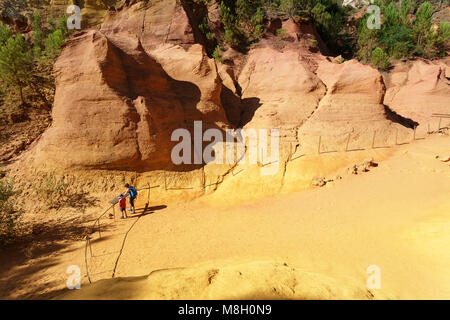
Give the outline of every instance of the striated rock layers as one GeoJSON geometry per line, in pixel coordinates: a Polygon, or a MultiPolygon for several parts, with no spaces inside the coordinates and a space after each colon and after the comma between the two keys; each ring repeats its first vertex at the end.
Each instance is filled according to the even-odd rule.
{"type": "Polygon", "coordinates": [[[191,64],[187,66],[198,68],[197,73],[191,76],[193,82],[173,79],[155,59],[146,54],[137,38],[128,37],[116,38],[113,44],[102,32],[91,31],[80,35],[69,44],[55,66],[57,86],[53,116],[53,125],[44,135],[37,148],[37,156],[42,156],[63,166],[76,166],[110,168],[163,167],[170,162],[170,151],[173,145],[170,141],[171,132],[178,128],[189,128],[189,124],[196,120],[201,120],[213,127],[222,128],[226,123],[226,117],[220,103],[220,85],[214,63],[203,56],[202,48],[197,45],[190,48],[184,55],[189,55],[191,64]],[[209,79],[209,86],[203,86],[201,90],[195,83],[195,77],[209,79]]]}
{"type": "Polygon", "coordinates": [[[421,60],[406,63],[400,62],[394,65],[394,69],[385,77],[388,88],[385,99],[385,104],[387,105],[397,113],[423,124],[438,121],[432,118],[433,113],[443,113],[450,114],[450,60],[449,58],[436,62],[432,62],[421,60]]]}
{"type": "MultiPolygon", "coordinates": [[[[202,46],[195,15],[176,0],[154,1],[126,1],[120,9],[111,9],[99,30],[88,30],[75,35],[65,47],[55,66],[56,83],[57,87],[53,112],[54,122],[30,154],[32,159],[40,165],[73,168],[123,169],[141,171],[161,169],[189,170],[197,167],[175,168],[169,155],[175,143],[170,140],[174,129],[185,128],[192,132],[194,120],[203,120],[203,130],[210,128],[226,129],[239,127],[248,128],[279,129],[282,139],[302,146],[304,137],[325,134],[345,135],[348,131],[355,132],[353,139],[357,139],[359,133],[374,130],[386,133],[391,128],[407,128],[400,117],[393,117],[390,109],[383,104],[386,90],[383,78],[379,72],[354,60],[339,64],[331,62],[310,45],[317,36],[314,30],[291,21],[279,23],[288,31],[288,39],[280,39],[269,30],[259,45],[251,49],[246,56],[235,54],[224,65],[208,57],[202,46]]],[[[439,83],[437,91],[444,96],[449,95],[439,83]]],[[[400,99],[400,90],[392,100],[400,99]]],[[[407,108],[399,107],[398,113],[407,108]]]]}
{"type": "Polygon", "coordinates": [[[360,131],[368,127],[380,127],[391,124],[386,121],[386,112],[383,104],[383,100],[385,92],[385,87],[382,76],[375,70],[369,66],[362,65],[355,60],[351,60],[340,64],[324,61],[320,63],[317,73],[324,83],[327,88],[327,92],[325,96],[321,101],[317,109],[307,122],[301,129],[302,132],[307,132],[319,134],[330,132],[347,132],[356,129],[360,131]]]}

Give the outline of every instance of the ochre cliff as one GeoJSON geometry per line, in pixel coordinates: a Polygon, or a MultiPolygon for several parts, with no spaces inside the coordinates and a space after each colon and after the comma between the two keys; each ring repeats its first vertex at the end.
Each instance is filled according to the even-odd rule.
{"type": "Polygon", "coordinates": [[[393,70],[385,77],[388,85],[388,89],[386,93],[385,104],[398,113],[421,123],[428,123],[433,121],[432,117],[433,113],[450,113],[450,59],[447,58],[439,61],[425,61],[420,59],[412,62],[399,62],[395,65],[393,70]]]}
{"type": "MultiPolygon", "coordinates": [[[[121,6],[109,9],[100,28],[80,31],[67,43],[55,66],[56,91],[52,125],[25,158],[32,161],[32,166],[43,168],[69,168],[112,169],[142,172],[154,170],[186,171],[199,169],[199,165],[176,167],[170,157],[175,142],[170,141],[174,129],[183,128],[193,132],[193,123],[197,120],[203,122],[203,129],[216,128],[223,130],[237,128],[276,129],[280,130],[281,163],[295,150],[317,150],[317,141],[320,136],[327,136],[329,146],[323,145],[325,151],[341,149],[350,133],[348,145],[372,146],[376,136],[376,145],[390,145],[396,139],[410,136],[414,126],[429,121],[432,112],[445,112],[448,108],[445,102],[449,94],[446,62],[436,63],[414,62],[411,68],[401,64],[384,77],[376,70],[355,60],[341,62],[327,55],[327,50],[314,28],[299,21],[288,20],[271,22],[262,40],[244,55],[230,49],[224,54],[225,62],[220,62],[208,57],[198,33],[193,14],[178,1],[125,1],[121,6]],[[286,36],[279,38],[274,30],[280,27],[286,29],[286,36]],[[311,48],[312,40],[317,40],[318,46],[311,48]]],[[[228,165],[218,172],[219,180],[231,170],[228,165]]],[[[210,21],[217,20],[217,10],[212,10],[210,21]]]]}

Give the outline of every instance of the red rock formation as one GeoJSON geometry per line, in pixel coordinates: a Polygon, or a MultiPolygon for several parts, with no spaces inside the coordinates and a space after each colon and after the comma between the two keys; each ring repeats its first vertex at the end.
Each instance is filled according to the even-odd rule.
{"type": "MultiPolygon", "coordinates": [[[[288,31],[290,40],[283,40],[272,34],[267,34],[257,47],[250,50],[245,58],[237,54],[231,55],[229,65],[220,64],[207,57],[195,31],[191,26],[193,16],[175,0],[127,3],[122,8],[110,11],[100,30],[81,33],[68,42],[55,66],[57,87],[53,112],[54,124],[44,135],[33,152],[37,163],[68,167],[111,168],[139,170],[173,169],[170,152],[175,143],[170,141],[172,131],[179,128],[191,129],[195,120],[203,120],[205,129],[209,127],[226,128],[231,124],[248,128],[280,129],[283,139],[300,143],[299,134],[319,135],[323,133],[341,135],[350,131],[366,132],[370,129],[387,132],[396,121],[383,105],[385,90],[383,78],[377,70],[353,60],[338,64],[327,61],[321,53],[310,51],[311,40],[318,39],[319,47],[323,45],[313,29],[288,21],[280,22],[288,31]]],[[[449,95],[438,83],[438,92],[449,95]]]]}
{"type": "Polygon", "coordinates": [[[450,113],[450,59],[448,59],[437,62],[432,62],[420,60],[406,63],[398,62],[390,73],[385,76],[388,89],[385,98],[385,102],[391,109],[405,117],[412,119],[420,123],[427,123],[433,120],[431,117],[433,113],[450,113]]]}
{"type": "Polygon", "coordinates": [[[301,59],[300,52],[293,50],[280,52],[270,48],[259,48],[251,51],[242,72],[239,77],[239,84],[242,89],[242,98],[248,101],[245,111],[241,120],[243,125],[248,128],[278,128],[284,131],[282,135],[295,136],[295,129],[301,126],[304,122],[318,106],[320,100],[327,90],[320,80],[308,67],[301,59]]]}
{"type": "MultiPolygon", "coordinates": [[[[179,78],[192,78],[192,82],[175,79],[168,74],[156,60],[145,52],[138,38],[127,35],[115,34],[112,41],[102,32],[90,31],[79,35],[67,45],[55,66],[57,88],[53,113],[54,124],[44,135],[37,148],[37,155],[42,162],[50,161],[65,167],[74,167],[78,166],[99,168],[144,169],[166,168],[171,166],[170,153],[174,143],[169,140],[172,131],[178,128],[189,128],[194,120],[201,120],[213,127],[222,127],[227,124],[226,117],[220,103],[220,84],[215,66],[204,54],[200,46],[194,45],[186,52],[182,49],[180,55],[184,57],[189,56],[184,68],[169,71],[182,73],[179,78]],[[200,89],[194,82],[202,78],[207,84],[200,89]]],[[[178,49],[172,48],[170,52],[174,53],[178,49]]],[[[173,63],[176,67],[176,55],[173,63]]]]}
{"type": "Polygon", "coordinates": [[[327,140],[336,140],[331,143],[333,150],[344,148],[346,137],[349,132],[352,136],[352,144],[365,148],[371,146],[374,135],[377,134],[377,144],[385,145],[389,139],[393,143],[395,131],[405,127],[394,123],[399,121],[393,117],[390,112],[383,104],[385,89],[383,78],[378,71],[369,66],[361,64],[354,59],[341,64],[325,61],[320,63],[317,74],[327,88],[327,93],[320,103],[317,109],[299,130],[299,141],[311,139],[315,142],[319,136],[328,136],[327,140]]]}

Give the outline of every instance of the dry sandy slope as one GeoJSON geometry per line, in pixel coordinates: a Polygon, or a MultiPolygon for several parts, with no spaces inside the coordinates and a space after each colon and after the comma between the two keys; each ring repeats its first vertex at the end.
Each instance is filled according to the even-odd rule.
{"type": "MultiPolygon", "coordinates": [[[[450,299],[450,162],[441,162],[435,155],[450,156],[450,137],[434,136],[429,139],[398,147],[392,157],[381,162],[379,167],[358,176],[344,175],[344,179],[324,187],[228,207],[216,205],[207,199],[180,205],[174,205],[147,215],[125,221],[99,241],[93,244],[94,258],[89,260],[92,280],[109,279],[115,269],[115,279],[98,281],[90,286],[85,286],[80,290],[61,296],[66,299],[93,298],[147,299],[260,298],[337,298],[450,299]],[[381,267],[381,290],[366,290],[367,268],[370,264],[381,267]]],[[[234,197],[229,191],[224,197],[234,197]]],[[[80,266],[84,263],[80,255],[80,266]]],[[[237,193],[247,190],[233,190],[237,193]]]]}

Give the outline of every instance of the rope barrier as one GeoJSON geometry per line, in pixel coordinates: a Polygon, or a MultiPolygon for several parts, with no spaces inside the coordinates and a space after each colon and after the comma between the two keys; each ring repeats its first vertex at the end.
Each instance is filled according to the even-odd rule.
{"type": "MultiPolygon", "coordinates": [[[[91,283],[92,283],[89,273],[87,258],[87,246],[89,241],[90,243],[90,238],[88,234],[86,237],[85,254],[85,259],[86,273],[90,284],[91,283]]],[[[91,253],[92,255],[92,250],[91,253]]]]}
{"type": "MultiPolygon", "coordinates": [[[[88,265],[87,256],[87,252],[88,246],[89,244],[91,255],[91,259],[93,255],[92,253],[92,249],[90,240],[91,238],[89,234],[84,238],[86,239],[85,248],[85,259],[86,273],[90,284],[91,283],[92,283],[90,278],[88,265]]],[[[91,234],[95,232],[95,227],[97,223],[99,224],[98,233],[99,231],[99,236],[101,239],[100,224],[100,220],[109,210],[115,206],[115,204],[112,205],[96,219],[93,225],[91,230],[91,234]]]]}
{"type": "MultiPolygon", "coordinates": [[[[88,245],[90,250],[91,255],[91,259],[93,256],[91,244],[91,238],[88,233],[85,238],[86,239],[85,248],[85,259],[86,273],[90,284],[91,282],[92,284],[89,272],[87,257],[87,253],[88,245]]],[[[107,213],[112,209],[114,210],[114,206],[118,203],[115,202],[102,213],[94,222],[91,229],[91,234],[95,232],[95,227],[98,223],[98,229],[100,239],[101,237],[101,232],[100,219],[107,213]]],[[[142,188],[137,190],[138,192],[140,191],[149,190],[153,188],[157,188],[161,186],[157,185],[159,186],[153,186],[153,187],[149,185],[150,186],[146,188],[142,188]]],[[[148,197],[150,196],[149,194],[148,197]]],[[[149,202],[149,197],[148,200],[149,202]]]]}
{"type": "MultiPolygon", "coordinates": [[[[92,283],[91,280],[88,267],[87,254],[88,246],[89,246],[92,258],[93,256],[91,242],[91,237],[86,234],[85,253],[85,258],[86,272],[89,282],[92,283]]],[[[96,225],[98,224],[99,237],[101,238],[101,230],[100,219],[113,208],[118,202],[111,202],[112,205],[101,214],[94,222],[90,234],[94,233],[96,225]]],[[[196,189],[193,187],[167,187],[167,182],[166,173],[164,170],[164,187],[165,191],[182,190],[191,190],[196,189]]],[[[208,187],[213,186],[217,186],[223,183],[223,180],[212,183],[206,185],[206,177],[203,170],[202,179],[202,185],[200,189],[204,190],[208,187]]],[[[290,154],[286,162],[290,162],[308,155],[305,153],[294,157],[297,152],[297,145],[294,152],[292,154],[292,146],[291,144],[290,154]]],[[[137,189],[139,191],[149,190],[148,197],[148,201],[147,206],[150,201],[150,190],[152,189],[161,187],[161,185],[153,186],[147,183],[148,187],[137,189]]],[[[345,152],[349,152],[352,150],[348,150],[351,136],[353,132],[346,133],[347,137],[345,144],[345,152]]],[[[322,135],[319,137],[317,153],[319,154],[328,153],[321,150],[322,142],[322,135]]],[[[234,174],[234,169],[238,164],[236,162],[230,171],[233,177],[246,170],[242,169],[238,172],[234,174]]],[[[375,149],[375,132],[373,132],[370,148],[375,149]]],[[[398,138],[399,129],[395,130],[395,145],[399,145],[398,138]]],[[[433,114],[433,117],[444,118],[450,115],[442,114],[433,114]]],[[[417,126],[414,126],[413,141],[417,140],[416,135],[417,126]]],[[[278,160],[261,165],[264,166],[262,167],[278,162],[278,160]]],[[[427,134],[431,134],[430,125],[428,122],[427,134]]],[[[359,150],[367,150],[365,149],[356,149],[359,150]]],[[[439,130],[441,129],[439,124],[439,130]]]]}

